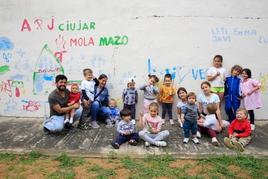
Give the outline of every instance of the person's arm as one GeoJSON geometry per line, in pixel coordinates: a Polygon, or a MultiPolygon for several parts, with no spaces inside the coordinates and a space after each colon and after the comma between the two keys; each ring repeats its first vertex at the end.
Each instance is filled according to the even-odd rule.
{"type": "Polygon", "coordinates": [[[201,115],[203,111],[201,110],[203,110],[202,103],[200,102],[198,102],[198,110],[201,115]]]}
{"type": "Polygon", "coordinates": [[[208,81],[212,81],[217,78],[220,74],[218,71],[215,75],[208,75],[207,78],[208,81]]]}
{"type": "Polygon", "coordinates": [[[143,92],[148,85],[146,84],[142,86],[141,85],[140,90],[143,90],[143,92]]]}
{"type": "Polygon", "coordinates": [[[75,109],[79,108],[80,105],[77,103],[74,104],[74,105],[66,107],[62,107],[58,104],[56,104],[52,105],[53,110],[54,110],[58,113],[63,114],[73,109],[75,109]]]}
{"type": "Polygon", "coordinates": [[[153,86],[153,92],[156,96],[159,92],[159,88],[157,86],[153,86]]]}
{"type": "Polygon", "coordinates": [[[95,86],[98,86],[99,84],[99,83],[98,79],[94,77],[93,79],[95,83],[95,86]]]}
{"type": "Polygon", "coordinates": [[[179,107],[177,107],[177,119],[180,120],[181,120],[181,108],[179,107]]]}
{"type": "Polygon", "coordinates": [[[160,87],[159,96],[159,102],[161,103],[162,102],[163,92],[163,87],[160,87]]]}
{"type": "Polygon", "coordinates": [[[259,81],[255,80],[253,80],[252,87],[253,85],[253,89],[249,92],[246,94],[248,96],[259,90],[261,87],[261,83],[259,81]]]}
{"type": "Polygon", "coordinates": [[[234,126],[236,121],[234,120],[230,125],[228,129],[228,134],[229,138],[233,135],[234,131],[234,126]]]}
{"type": "Polygon", "coordinates": [[[120,121],[117,126],[117,131],[119,134],[124,135],[125,131],[123,130],[122,129],[122,123],[120,121]]]}
{"type": "Polygon", "coordinates": [[[138,122],[139,128],[143,129],[144,128],[146,119],[145,120],[144,115],[141,111],[139,118],[139,121],[138,122]]]}
{"type": "Polygon", "coordinates": [[[137,105],[138,101],[138,92],[139,91],[135,90],[135,102],[137,105]]]}
{"type": "Polygon", "coordinates": [[[127,89],[124,89],[122,95],[123,103],[124,103],[127,89]]]}
{"type": "Polygon", "coordinates": [[[217,102],[216,105],[217,105],[217,109],[216,113],[217,117],[220,127],[223,127],[223,124],[221,115],[220,106],[220,102],[217,102]]]}

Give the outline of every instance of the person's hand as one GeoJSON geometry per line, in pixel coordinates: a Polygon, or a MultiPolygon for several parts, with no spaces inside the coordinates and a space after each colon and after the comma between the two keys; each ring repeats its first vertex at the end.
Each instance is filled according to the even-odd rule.
{"type": "Polygon", "coordinates": [[[217,132],[221,132],[222,130],[222,126],[218,126],[217,128],[217,132]]]}
{"type": "Polygon", "coordinates": [[[232,138],[234,136],[231,134],[229,134],[229,138],[232,138]]]}
{"type": "Polygon", "coordinates": [[[125,130],[124,135],[130,135],[130,131],[126,131],[125,130]]]}
{"type": "Polygon", "coordinates": [[[248,96],[249,96],[253,93],[251,92],[249,92],[245,95],[248,96]]]}
{"type": "Polygon", "coordinates": [[[84,103],[85,107],[88,107],[90,103],[89,102],[88,100],[84,99],[83,100],[83,105],[84,103]]]}
{"type": "Polygon", "coordinates": [[[181,122],[183,125],[184,122],[184,118],[181,118],[181,122]]]}
{"type": "Polygon", "coordinates": [[[75,103],[74,105],[71,106],[75,109],[78,109],[80,107],[79,103],[75,103]]]}
{"type": "Polygon", "coordinates": [[[144,115],[144,113],[142,112],[140,112],[140,119],[142,119],[144,115]]]}
{"type": "Polygon", "coordinates": [[[158,133],[158,132],[156,128],[152,128],[152,131],[150,131],[154,134],[158,133]]]}

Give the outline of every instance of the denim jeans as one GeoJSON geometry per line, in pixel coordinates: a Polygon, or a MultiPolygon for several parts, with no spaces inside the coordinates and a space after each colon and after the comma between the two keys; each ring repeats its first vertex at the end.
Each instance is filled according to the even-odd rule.
{"type": "Polygon", "coordinates": [[[91,106],[91,121],[96,121],[97,119],[98,118],[106,120],[106,119],[110,119],[110,112],[109,108],[105,106],[101,106],[101,105],[98,101],[94,101],[91,106]]]}
{"type": "Polygon", "coordinates": [[[160,131],[159,133],[155,134],[148,133],[147,131],[143,131],[143,130],[139,132],[139,137],[145,141],[149,142],[149,143],[154,145],[156,141],[160,141],[165,139],[165,138],[169,136],[169,132],[168,130],[160,131]]]}
{"type": "Polygon", "coordinates": [[[197,131],[197,122],[193,122],[189,120],[185,120],[183,124],[184,136],[185,138],[189,138],[190,136],[190,130],[192,134],[192,135],[196,135],[197,131]]]}

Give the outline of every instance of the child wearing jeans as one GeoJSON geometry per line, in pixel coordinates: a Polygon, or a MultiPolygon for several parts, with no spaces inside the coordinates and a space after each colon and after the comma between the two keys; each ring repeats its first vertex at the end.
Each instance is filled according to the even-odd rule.
{"type": "Polygon", "coordinates": [[[126,142],[127,142],[131,145],[137,145],[138,139],[139,138],[137,133],[135,131],[135,127],[131,120],[131,111],[127,109],[124,109],[120,111],[120,115],[122,119],[118,124],[117,126],[117,130],[118,134],[115,141],[110,144],[116,149],[119,149],[120,145],[126,142]]]}
{"type": "Polygon", "coordinates": [[[228,114],[228,119],[230,123],[235,119],[236,111],[240,106],[241,93],[240,92],[240,80],[239,75],[240,75],[242,71],[242,67],[238,65],[234,65],[231,69],[231,76],[227,77],[225,83],[224,98],[225,96],[225,109],[227,116],[228,114]]]}
{"type": "Polygon", "coordinates": [[[139,132],[139,137],[145,141],[145,146],[147,147],[151,145],[160,146],[165,147],[163,146],[167,146],[167,142],[163,140],[169,136],[169,131],[167,130],[161,131],[161,127],[163,123],[163,119],[158,115],[159,106],[156,102],[152,102],[149,106],[149,113],[144,114],[143,116],[142,112],[140,118],[139,123],[140,127],[144,129],[139,132]]]}
{"type": "MultiPolygon", "coordinates": [[[[80,95],[79,88],[78,84],[72,84],[71,87],[71,93],[70,91],[68,102],[68,106],[71,106],[76,103],[81,104],[79,103],[80,99],[80,95]]],[[[73,122],[73,118],[75,113],[75,109],[72,109],[72,110],[66,113],[66,118],[64,122],[64,123],[68,123],[72,124],[73,122]]]]}
{"type": "Polygon", "coordinates": [[[184,137],[183,143],[185,143],[185,144],[189,142],[190,132],[191,130],[192,136],[192,140],[195,144],[199,144],[199,141],[196,136],[197,130],[197,121],[199,116],[198,111],[198,106],[194,103],[196,103],[196,97],[195,93],[191,92],[189,92],[187,96],[187,104],[182,107],[182,118],[181,118],[183,123],[184,137]]]}
{"type": "Polygon", "coordinates": [[[219,146],[219,143],[216,137],[218,132],[221,130],[219,122],[216,117],[217,106],[215,103],[211,103],[207,105],[207,112],[208,112],[206,116],[205,115],[205,120],[202,118],[201,117],[198,121],[198,125],[199,129],[198,129],[200,133],[209,135],[212,139],[212,144],[215,146],[219,146]]]}
{"type": "Polygon", "coordinates": [[[242,70],[242,77],[243,79],[240,84],[244,106],[248,112],[250,117],[251,130],[255,130],[255,125],[254,121],[255,119],[254,114],[254,110],[255,110],[262,107],[261,95],[260,92],[261,84],[260,82],[256,80],[251,78],[251,70],[247,68],[246,68],[242,70]]]}
{"type": "Polygon", "coordinates": [[[230,125],[228,131],[228,137],[225,137],[224,140],[224,144],[228,147],[232,149],[235,149],[241,152],[245,151],[244,150],[244,148],[251,140],[251,127],[249,122],[247,118],[247,110],[243,108],[239,108],[236,113],[236,118],[230,125]]]}
{"type": "Polygon", "coordinates": [[[149,105],[153,102],[157,102],[157,96],[159,92],[159,90],[157,86],[155,86],[156,84],[159,80],[157,76],[155,75],[148,75],[149,79],[148,78],[148,83],[144,85],[141,88],[140,86],[140,90],[143,90],[144,92],[144,114],[149,112],[149,105]]]}
{"type": "Polygon", "coordinates": [[[172,78],[171,74],[165,74],[164,79],[164,84],[161,86],[159,96],[159,102],[162,103],[162,119],[166,119],[165,118],[166,113],[168,113],[169,119],[171,125],[174,125],[173,117],[172,116],[172,112],[173,98],[176,93],[176,91],[174,87],[173,86],[172,82],[172,78]]]}
{"type": "Polygon", "coordinates": [[[138,101],[138,93],[136,88],[135,87],[135,83],[134,78],[130,78],[129,80],[128,78],[127,88],[123,90],[123,98],[124,108],[131,110],[131,117],[132,119],[136,119],[136,105],[138,101]]]}
{"type": "Polygon", "coordinates": [[[111,121],[113,124],[117,124],[120,120],[120,110],[117,106],[117,103],[115,99],[111,98],[109,101],[109,105],[110,115],[111,121]]]}
{"type": "Polygon", "coordinates": [[[182,129],[183,126],[182,119],[181,113],[182,114],[181,110],[182,106],[186,105],[187,103],[187,91],[184,87],[180,87],[177,92],[177,93],[179,100],[177,104],[177,116],[179,125],[182,129]]]}

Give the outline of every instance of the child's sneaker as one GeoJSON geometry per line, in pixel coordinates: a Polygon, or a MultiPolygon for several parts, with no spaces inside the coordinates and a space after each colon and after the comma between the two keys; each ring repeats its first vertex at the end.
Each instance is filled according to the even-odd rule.
{"type": "Polygon", "coordinates": [[[178,121],[179,125],[182,129],[183,128],[183,124],[179,119],[178,121]]]}
{"type": "Polygon", "coordinates": [[[65,119],[64,122],[64,124],[69,123],[69,119],[65,119]]]}
{"type": "Polygon", "coordinates": [[[212,140],[212,145],[217,146],[219,146],[219,143],[216,137],[213,137],[212,140]]]}
{"type": "Polygon", "coordinates": [[[131,145],[136,146],[137,145],[137,141],[133,140],[129,140],[131,141],[127,142],[131,145]]]}
{"type": "Polygon", "coordinates": [[[196,137],[200,139],[201,137],[201,133],[198,131],[197,130],[196,137]]]}
{"type": "Polygon", "coordinates": [[[112,142],[111,144],[114,149],[119,149],[119,147],[120,147],[118,143],[112,142]]]}
{"type": "Polygon", "coordinates": [[[156,141],[155,144],[157,146],[163,147],[167,146],[167,143],[164,141],[156,141]]]}
{"type": "Polygon", "coordinates": [[[112,128],[113,126],[113,125],[110,119],[106,119],[106,128],[112,128]]]}
{"type": "Polygon", "coordinates": [[[199,144],[199,139],[196,138],[198,137],[194,137],[192,140],[194,144],[199,144]]]}
{"type": "Polygon", "coordinates": [[[72,124],[73,122],[73,118],[70,118],[70,119],[69,123],[72,124]]]}
{"type": "Polygon", "coordinates": [[[48,135],[50,132],[50,130],[45,127],[43,127],[43,130],[44,134],[48,135]]]}
{"type": "Polygon", "coordinates": [[[173,119],[171,119],[169,120],[171,125],[174,125],[174,123],[173,119]]]}
{"type": "Polygon", "coordinates": [[[230,138],[226,137],[224,139],[224,143],[228,148],[233,149],[234,147],[234,146],[230,138]]]}
{"type": "Polygon", "coordinates": [[[234,143],[234,144],[236,148],[239,152],[244,152],[244,150],[245,150],[243,145],[241,144],[243,143],[238,142],[234,143]]]}
{"type": "Polygon", "coordinates": [[[255,130],[255,125],[253,124],[251,124],[251,129],[252,131],[255,130]]]}
{"type": "Polygon", "coordinates": [[[184,138],[183,141],[183,143],[187,144],[189,142],[189,138],[184,138]]]}
{"type": "Polygon", "coordinates": [[[150,145],[150,143],[146,141],[145,142],[145,147],[149,147],[150,145]]]}
{"type": "Polygon", "coordinates": [[[92,121],[91,124],[92,128],[96,129],[100,127],[97,123],[96,121],[92,121]]]}
{"type": "Polygon", "coordinates": [[[135,119],[132,119],[132,122],[135,126],[136,122],[135,119]]]}

